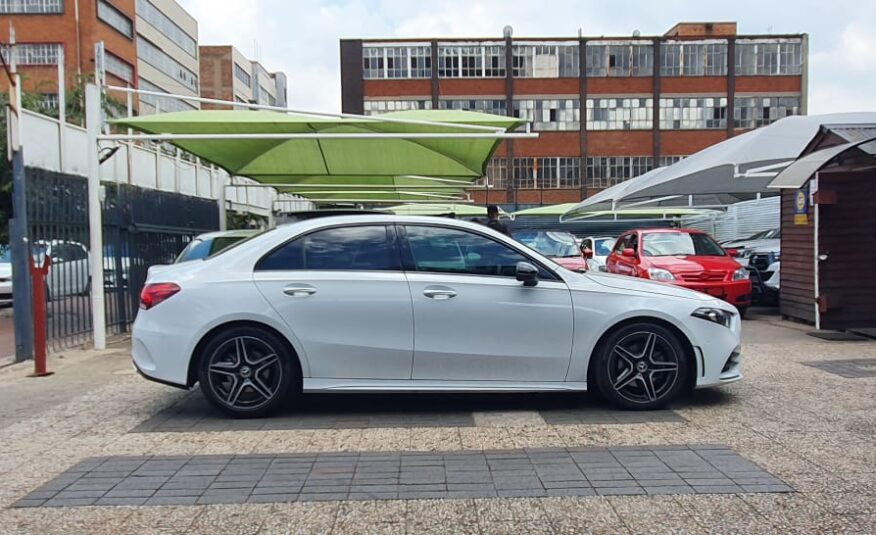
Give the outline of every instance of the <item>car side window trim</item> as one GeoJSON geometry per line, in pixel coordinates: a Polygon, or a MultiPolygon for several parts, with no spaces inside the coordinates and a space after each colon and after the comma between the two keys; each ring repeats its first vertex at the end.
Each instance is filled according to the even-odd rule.
{"type": "Polygon", "coordinates": [[[393,228],[391,231],[392,224],[376,222],[363,222],[352,224],[336,224],[310,229],[295,236],[290,238],[274,247],[260,257],[255,263],[253,267],[253,272],[261,272],[265,273],[289,271],[294,271],[298,272],[307,271],[338,272],[361,272],[384,273],[400,273],[405,271],[402,262],[396,263],[401,269],[388,269],[384,270],[366,269],[315,269],[311,268],[299,269],[272,269],[260,268],[261,263],[272,255],[272,254],[295,241],[304,239],[308,236],[322,231],[341,228],[372,227],[383,226],[386,233],[387,245],[394,250],[394,256],[396,260],[400,260],[399,244],[393,228]]]}
{"type": "Polygon", "coordinates": [[[494,242],[500,245],[511,249],[544,272],[550,275],[550,279],[544,278],[541,280],[552,282],[566,282],[555,271],[523,251],[508,245],[487,235],[468,228],[462,228],[450,227],[437,224],[419,223],[414,224],[402,223],[394,225],[399,229],[400,241],[400,246],[403,262],[402,264],[404,271],[426,273],[439,273],[445,275],[456,275],[508,279],[508,276],[496,275],[490,275],[470,273],[453,273],[438,271],[422,271],[417,268],[407,236],[406,227],[420,227],[446,229],[467,232],[494,242]]]}

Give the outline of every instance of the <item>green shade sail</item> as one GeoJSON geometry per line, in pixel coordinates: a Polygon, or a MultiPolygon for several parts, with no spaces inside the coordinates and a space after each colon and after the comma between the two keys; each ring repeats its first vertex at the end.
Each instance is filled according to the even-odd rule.
{"type": "MultiPolygon", "coordinates": [[[[458,216],[471,217],[486,217],[487,214],[485,206],[471,204],[453,203],[435,203],[431,204],[406,204],[384,208],[398,215],[442,215],[450,213],[454,213],[458,216]]],[[[500,207],[500,214],[507,215],[500,207]]]]}
{"type": "Polygon", "coordinates": [[[565,221],[570,221],[579,219],[594,218],[631,219],[643,219],[676,218],[686,216],[702,216],[721,213],[720,211],[704,209],[663,207],[610,210],[602,210],[575,212],[574,218],[566,218],[565,221]]]}
{"type": "MultiPolygon", "coordinates": [[[[340,186],[349,185],[349,191],[357,191],[355,186],[368,186],[373,197],[401,195],[405,187],[416,186],[411,192],[444,194],[462,192],[469,183],[485,174],[486,164],[502,140],[494,138],[446,137],[407,139],[393,138],[245,139],[173,139],[169,142],[236,175],[249,177],[266,184],[295,184],[280,190],[316,198],[349,196],[328,188],[298,188],[299,184],[340,186]],[[440,177],[457,180],[457,184],[436,182],[416,177],[440,177]]],[[[484,134],[508,132],[523,124],[515,118],[455,110],[414,110],[384,114],[373,118],[329,118],[263,111],[200,110],[160,114],[113,120],[113,124],[151,134],[218,134],[223,135],[268,134],[484,134]],[[392,122],[394,120],[417,121],[412,123],[392,122]]]]}
{"type": "Polygon", "coordinates": [[[514,212],[514,217],[527,216],[558,217],[563,215],[579,203],[565,203],[563,204],[549,205],[526,209],[521,210],[514,212]]]}

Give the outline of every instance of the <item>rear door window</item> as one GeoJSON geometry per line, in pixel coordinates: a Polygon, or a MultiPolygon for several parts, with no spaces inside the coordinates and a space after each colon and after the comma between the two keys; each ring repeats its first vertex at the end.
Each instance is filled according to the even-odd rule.
{"type": "Polygon", "coordinates": [[[316,231],[288,242],[262,258],[256,266],[256,270],[266,271],[273,270],[337,270],[360,271],[386,271],[401,270],[401,264],[397,248],[389,236],[387,227],[382,225],[367,225],[361,226],[330,228],[316,231]]]}

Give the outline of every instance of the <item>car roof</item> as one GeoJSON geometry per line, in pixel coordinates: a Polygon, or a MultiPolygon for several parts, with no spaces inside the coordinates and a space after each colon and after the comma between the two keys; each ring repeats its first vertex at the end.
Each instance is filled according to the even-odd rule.
{"type": "Polygon", "coordinates": [[[630,233],[678,233],[701,234],[705,234],[707,233],[699,229],[689,228],[675,228],[657,227],[655,228],[634,229],[627,232],[630,233]]]}
{"type": "Polygon", "coordinates": [[[216,231],[210,232],[198,235],[195,239],[205,240],[206,239],[212,239],[220,237],[249,237],[264,231],[261,229],[234,229],[236,230],[216,231]]]}
{"type": "Polygon", "coordinates": [[[479,223],[471,222],[461,219],[449,218],[438,216],[421,216],[386,214],[366,214],[364,215],[341,215],[302,220],[285,224],[277,227],[276,232],[285,235],[293,236],[309,229],[317,229],[331,226],[365,224],[413,224],[434,225],[438,224],[442,226],[472,229],[482,232],[490,232],[497,235],[508,237],[501,233],[494,231],[487,226],[479,223]]]}

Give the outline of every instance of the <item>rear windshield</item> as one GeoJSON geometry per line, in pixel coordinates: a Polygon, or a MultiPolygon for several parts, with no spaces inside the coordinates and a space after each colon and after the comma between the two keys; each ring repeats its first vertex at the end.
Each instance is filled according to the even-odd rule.
{"type": "Polygon", "coordinates": [[[176,263],[205,259],[213,256],[229,248],[260,234],[262,233],[258,233],[251,236],[220,236],[206,239],[196,238],[182,251],[176,260],[176,263]]]}
{"type": "Polygon", "coordinates": [[[592,253],[596,256],[608,256],[611,252],[616,239],[599,239],[595,241],[595,249],[592,253]]]}
{"type": "Polygon", "coordinates": [[[644,255],[653,257],[662,256],[726,256],[725,252],[712,238],[705,234],[678,232],[662,232],[658,233],[644,233],[642,251],[644,255]]]}

